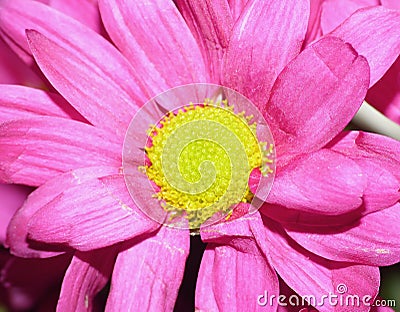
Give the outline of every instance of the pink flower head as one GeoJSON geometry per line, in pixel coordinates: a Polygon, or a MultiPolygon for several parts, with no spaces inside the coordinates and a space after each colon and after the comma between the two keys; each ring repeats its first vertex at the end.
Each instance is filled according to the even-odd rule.
{"type": "MultiPolygon", "coordinates": [[[[13,252],[25,256],[48,257],[57,254],[62,246],[75,249],[75,254],[65,276],[58,305],[59,311],[92,309],[94,296],[104,287],[112,273],[111,287],[105,310],[172,311],[177,295],[189,249],[189,231],[161,226],[143,214],[136,206],[127,190],[121,170],[123,139],[132,117],[148,99],[172,87],[197,82],[215,82],[236,90],[253,101],[268,122],[276,142],[277,164],[275,181],[269,197],[258,212],[202,229],[201,238],[208,244],[201,263],[196,292],[196,307],[202,311],[276,311],[278,304],[259,306],[257,296],[265,291],[276,297],[279,293],[278,275],[298,294],[320,297],[329,293],[338,294],[339,285],[345,284],[349,294],[376,298],[379,286],[379,266],[399,262],[399,217],[400,143],[378,135],[361,132],[341,132],[360,107],[371,82],[380,78],[391,64],[385,59],[399,53],[400,12],[378,8],[365,10],[333,32],[301,51],[309,19],[309,1],[250,1],[242,8],[240,1],[175,1],[157,0],[144,2],[115,0],[99,1],[102,20],[115,46],[88,28],[46,6],[31,1],[13,0],[0,2],[0,28],[26,55],[32,55],[43,73],[53,86],[87,121],[70,119],[58,106],[59,96],[19,87],[9,88],[18,99],[30,97],[37,103],[32,109],[41,116],[23,114],[1,125],[0,139],[1,159],[0,177],[2,181],[38,186],[12,220],[7,240],[13,252]],[[378,53],[370,30],[382,29],[378,53]],[[50,243],[47,251],[35,248],[34,241],[50,243]]],[[[349,311],[347,307],[326,305],[318,306],[319,311],[349,311]]],[[[9,109],[17,111],[28,106],[30,101],[20,100],[9,109]]],[[[363,304],[359,311],[368,311],[369,307],[363,304]]]]}

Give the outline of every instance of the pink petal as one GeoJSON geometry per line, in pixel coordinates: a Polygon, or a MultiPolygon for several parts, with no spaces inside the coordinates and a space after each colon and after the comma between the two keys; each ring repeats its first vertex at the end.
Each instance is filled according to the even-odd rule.
{"type": "Polygon", "coordinates": [[[132,201],[128,192],[122,175],[115,175],[98,179],[94,179],[76,186],[66,189],[37,212],[28,223],[29,238],[48,243],[65,244],[78,250],[85,251],[106,247],[156,229],[160,226],[142,214],[132,201]]]}
{"type": "Polygon", "coordinates": [[[116,142],[116,138],[106,132],[86,124],[71,120],[53,117],[37,117],[35,118],[18,120],[5,123],[0,126],[0,151],[0,159],[2,164],[0,172],[0,180],[7,183],[18,183],[35,186],[41,185],[49,179],[63,172],[83,167],[98,166],[121,166],[121,144],[116,142]]]}
{"type": "Polygon", "coordinates": [[[279,76],[273,88],[271,98],[265,110],[265,115],[273,133],[277,151],[279,155],[289,154],[298,154],[318,149],[326,144],[346,126],[359,108],[365,96],[368,86],[369,79],[368,72],[368,65],[364,57],[358,55],[351,46],[336,38],[326,37],[305,49],[294,61],[289,64],[279,76]]]}
{"type": "Polygon", "coordinates": [[[307,155],[303,155],[291,162],[289,166],[278,172],[275,177],[271,192],[267,200],[270,203],[298,211],[308,213],[328,215],[339,215],[347,213],[357,209],[362,203],[362,197],[366,182],[365,177],[362,176],[361,170],[357,164],[349,158],[338,153],[325,149],[307,155]]]}
{"type": "Polygon", "coordinates": [[[372,105],[388,117],[399,124],[400,124],[400,57],[398,57],[396,61],[380,80],[371,88],[369,90],[367,94],[367,102],[372,105]]]}
{"type": "Polygon", "coordinates": [[[65,274],[57,307],[57,311],[74,311],[79,312],[94,311],[94,298],[103,288],[107,283],[111,275],[115,260],[116,252],[113,248],[108,248],[84,253],[80,252],[76,252],[65,274]]]}
{"type": "Polygon", "coordinates": [[[125,122],[126,126],[138,105],[144,103],[147,99],[139,80],[135,79],[135,71],[116,49],[104,38],[75,20],[51,8],[35,1],[15,0],[5,0],[0,3],[0,30],[31,59],[31,48],[36,51],[36,56],[52,84],[66,99],[92,123],[113,131],[124,131],[118,127],[113,129],[113,125],[125,122]],[[27,43],[25,29],[33,29],[43,34],[48,40],[39,35],[32,34],[31,47],[27,43]],[[50,52],[45,50],[55,48],[50,52]],[[55,65],[53,61],[60,61],[55,65]],[[50,72],[52,67],[54,71],[50,72]]]}
{"type": "Polygon", "coordinates": [[[241,218],[231,220],[202,228],[201,235],[202,240],[209,243],[202,260],[197,284],[196,299],[196,306],[202,311],[212,311],[212,307],[217,305],[220,311],[237,308],[232,311],[259,310],[276,311],[276,305],[257,304],[256,297],[264,295],[264,291],[277,296],[279,290],[277,277],[271,268],[266,258],[261,254],[254,240],[254,231],[260,231],[264,228],[259,214],[255,213],[241,218]]]}
{"type": "Polygon", "coordinates": [[[177,0],[176,4],[196,39],[200,47],[202,47],[203,55],[210,65],[212,81],[216,83],[220,83],[220,75],[222,59],[228,45],[234,21],[231,14],[231,8],[230,8],[227,0],[208,0],[204,1],[192,0],[177,0]]]}
{"type": "Polygon", "coordinates": [[[393,9],[400,9],[400,2],[399,2],[396,0],[380,0],[380,2],[381,2],[383,6],[393,9]]]}
{"type": "Polygon", "coordinates": [[[360,263],[375,266],[384,266],[393,264],[400,261],[400,239],[398,234],[400,231],[400,225],[398,221],[400,217],[400,205],[399,203],[391,207],[365,216],[359,220],[347,226],[337,227],[333,229],[322,228],[320,229],[309,229],[306,233],[301,226],[288,225],[288,231],[289,235],[305,248],[316,254],[332,260],[360,263]]]}
{"type": "Polygon", "coordinates": [[[41,208],[51,202],[61,194],[64,190],[81,184],[100,177],[117,174],[119,169],[110,167],[93,167],[89,168],[80,169],[65,173],[49,181],[31,193],[22,207],[17,212],[12,219],[8,228],[7,239],[7,245],[10,249],[11,253],[21,257],[41,258],[53,256],[59,254],[56,252],[46,252],[45,246],[40,246],[40,250],[32,246],[33,241],[27,241],[28,231],[28,223],[35,213],[41,208]]]}
{"type": "Polygon", "coordinates": [[[219,311],[218,304],[215,297],[213,286],[214,282],[212,278],[214,269],[214,265],[215,253],[212,249],[206,249],[203,254],[198,274],[196,286],[195,305],[196,311],[219,311]]]}
{"type": "Polygon", "coordinates": [[[98,33],[102,33],[102,24],[96,1],[84,0],[67,0],[69,1],[61,0],[47,0],[47,4],[53,8],[75,19],[84,24],[98,33]]]}
{"type": "Polygon", "coordinates": [[[0,123],[16,119],[20,119],[33,117],[41,115],[68,118],[78,118],[77,113],[73,109],[62,97],[57,94],[37,89],[20,86],[6,85],[0,85],[0,123]]]}
{"type": "Polygon", "coordinates": [[[270,295],[278,296],[279,292],[279,288],[277,275],[264,256],[260,254],[253,241],[255,253],[250,253],[239,251],[232,247],[221,245],[209,244],[203,255],[196,288],[196,308],[203,311],[276,311],[276,304],[270,305],[264,302],[265,293],[270,295]]]}
{"type": "Polygon", "coordinates": [[[361,169],[363,174],[366,178],[367,184],[363,196],[364,215],[369,213],[392,206],[400,200],[400,142],[380,135],[362,132],[353,132],[344,133],[332,142],[331,149],[342,154],[356,162],[361,169]]]}
{"type": "MultiPolygon", "coordinates": [[[[367,7],[373,5],[372,3],[365,3],[361,1],[347,0],[325,0],[322,6],[321,21],[321,27],[323,34],[327,34],[333,30],[349,17],[356,11],[361,8],[367,7]]],[[[369,2],[375,2],[374,0],[369,2]]]]}
{"type": "Polygon", "coordinates": [[[193,82],[207,82],[208,78],[202,56],[194,38],[172,1],[158,0],[144,3],[139,1],[108,0],[99,2],[102,18],[108,32],[116,45],[127,58],[136,70],[135,78],[145,81],[153,96],[172,87],[193,82]],[[149,35],[150,28],[153,35],[149,35]]]}
{"type": "Polygon", "coordinates": [[[322,8],[321,6],[324,1],[327,1],[325,0],[310,0],[310,15],[307,32],[306,35],[303,45],[304,47],[308,45],[313,41],[318,38],[322,35],[321,25],[320,24],[322,8]]]}
{"type": "MultiPolygon", "coordinates": [[[[336,311],[354,311],[354,307],[343,305],[332,305],[328,304],[326,296],[331,293],[340,296],[341,285],[346,285],[345,295],[356,295],[360,298],[367,295],[374,299],[377,294],[379,287],[379,268],[360,265],[352,265],[344,263],[330,261],[317,256],[302,248],[290,239],[285,233],[282,228],[271,220],[266,219],[266,230],[263,235],[258,234],[257,241],[264,253],[271,255],[271,264],[277,272],[287,284],[290,287],[301,296],[315,296],[319,302],[325,295],[325,304],[317,307],[320,312],[336,311]]],[[[369,311],[369,306],[361,304],[356,311],[369,311]]]]}
{"type": "Polygon", "coordinates": [[[270,95],[270,91],[277,76],[286,65],[290,61],[299,53],[306,31],[309,12],[309,2],[304,0],[294,1],[255,1],[251,0],[248,4],[234,27],[224,62],[224,71],[223,84],[234,89],[249,98],[260,108],[265,105],[270,95]]]}
{"type": "Polygon", "coordinates": [[[361,55],[365,56],[368,61],[370,68],[370,87],[378,81],[394,62],[400,53],[400,12],[387,9],[381,6],[377,7],[362,9],[355,13],[335,30],[331,34],[338,37],[351,44],[357,51],[361,55]]]}
{"type": "MultiPolygon", "coordinates": [[[[245,240],[254,240],[253,228],[257,227],[263,227],[262,223],[259,213],[255,213],[253,214],[244,216],[244,217],[214,224],[211,226],[202,227],[200,231],[202,241],[205,242],[219,244],[228,244],[236,242],[243,241],[242,247],[246,250],[245,240]]],[[[237,249],[239,245],[235,245],[237,249]]]]}
{"type": "MultiPolygon", "coordinates": [[[[95,59],[90,59],[91,56],[77,49],[72,45],[67,48],[61,46],[37,32],[32,30],[26,32],[31,50],[39,66],[54,87],[85,117],[95,126],[117,134],[121,139],[125,134],[125,132],[134,114],[137,110],[134,100],[123,88],[123,80],[119,77],[113,77],[108,74],[102,63],[95,59]]],[[[136,103],[144,103],[143,97],[136,103]]],[[[111,62],[108,59],[102,62],[111,62]]]]}
{"type": "Polygon", "coordinates": [[[15,185],[0,184],[0,196],[1,200],[0,209],[0,245],[4,244],[6,237],[7,227],[11,219],[16,211],[21,207],[29,193],[33,190],[25,186],[15,185]]]}
{"type": "Polygon", "coordinates": [[[38,87],[42,86],[43,82],[39,78],[7,45],[0,37],[0,83],[5,84],[14,84],[27,85],[31,86],[38,87]]]}
{"type": "Polygon", "coordinates": [[[180,285],[183,277],[185,262],[189,252],[189,231],[185,230],[178,230],[162,226],[156,234],[151,236],[145,236],[143,239],[137,240],[125,250],[119,253],[115,266],[112,278],[110,293],[106,307],[106,311],[172,311],[175,303],[180,285]]]}
{"type": "MultiPolygon", "coordinates": [[[[45,21],[52,23],[57,23],[57,19],[48,16],[40,10],[46,10],[51,7],[72,17],[97,32],[104,32],[97,7],[97,3],[93,1],[88,1],[70,0],[66,1],[60,0],[41,0],[31,1],[2,1],[1,7],[4,7],[7,11],[0,12],[0,27],[5,31],[0,34],[14,52],[29,66],[33,67],[35,72],[37,69],[27,44],[25,34],[25,29],[33,28],[29,26],[45,21]],[[37,7],[37,2],[45,3],[49,6],[38,5],[37,7]],[[44,17],[39,21],[34,16],[40,16],[44,17]],[[12,18],[13,24],[10,23],[9,17],[11,14],[12,18]],[[22,14],[24,10],[26,5],[26,14],[22,14]],[[15,10],[14,13],[10,11],[15,10]],[[34,14],[28,14],[32,12],[34,14]]],[[[59,25],[55,25],[55,29],[59,25]]]]}
{"type": "Polygon", "coordinates": [[[259,211],[264,215],[280,223],[289,224],[296,224],[304,226],[329,227],[343,226],[344,224],[348,224],[358,219],[362,216],[363,210],[362,204],[358,209],[352,210],[347,213],[334,215],[322,214],[315,213],[302,211],[301,210],[291,209],[278,205],[264,203],[261,207],[259,211]]]}
{"type": "Polygon", "coordinates": [[[5,24],[10,20],[10,16],[4,16],[5,13],[3,9],[4,0],[0,4],[0,35],[2,39],[6,44],[14,53],[17,57],[35,73],[39,76],[38,69],[32,56],[27,43],[25,33],[23,33],[22,30],[25,32],[25,28],[21,28],[24,26],[19,25],[21,29],[20,33],[9,31],[10,25],[5,24]]]}
{"type": "Polygon", "coordinates": [[[231,11],[232,16],[234,21],[238,20],[241,14],[244,10],[246,5],[249,1],[250,0],[228,0],[231,11]]]}

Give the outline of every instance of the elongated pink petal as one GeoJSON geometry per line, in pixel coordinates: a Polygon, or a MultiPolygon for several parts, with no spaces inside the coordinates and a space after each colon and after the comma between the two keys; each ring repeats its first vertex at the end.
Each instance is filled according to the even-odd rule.
{"type": "Polygon", "coordinates": [[[38,258],[50,257],[58,254],[58,252],[46,251],[45,246],[41,245],[39,249],[32,245],[33,241],[27,241],[28,231],[28,223],[35,213],[41,208],[51,202],[61,194],[64,190],[81,184],[100,177],[116,174],[118,173],[118,168],[106,167],[92,167],[72,171],[61,175],[49,181],[30,194],[23,206],[17,212],[12,219],[8,228],[6,246],[10,248],[11,253],[20,257],[38,258]]]}
{"type": "Polygon", "coordinates": [[[207,82],[208,78],[202,56],[194,38],[172,1],[158,0],[144,3],[139,1],[109,0],[99,2],[100,9],[105,26],[113,41],[134,67],[138,77],[145,82],[154,95],[173,87],[194,82],[207,82]],[[150,28],[153,35],[148,34],[150,28]]]}
{"type": "Polygon", "coordinates": [[[196,311],[217,311],[219,310],[217,301],[216,300],[213,287],[213,279],[211,278],[213,274],[214,266],[215,252],[211,249],[206,249],[203,254],[198,274],[196,286],[195,301],[195,305],[196,311]]]}
{"type": "Polygon", "coordinates": [[[302,155],[283,170],[277,173],[267,202],[270,203],[299,211],[327,215],[341,215],[357,209],[362,203],[362,197],[366,182],[365,177],[362,176],[361,168],[353,161],[349,158],[338,153],[325,149],[312,154],[306,155],[302,155]]]}
{"type": "Polygon", "coordinates": [[[250,0],[240,18],[235,25],[226,54],[223,67],[224,76],[223,83],[241,93],[250,99],[260,108],[266,104],[273,84],[278,75],[286,65],[290,61],[299,53],[306,31],[309,13],[309,1],[258,1],[250,0]]]}
{"type": "Polygon", "coordinates": [[[399,124],[400,124],[400,57],[398,57],[396,61],[380,80],[373,86],[368,90],[366,101],[372,105],[388,117],[399,124]]]}
{"type": "MultiPolygon", "coordinates": [[[[257,234],[257,241],[264,252],[271,255],[271,264],[286,283],[290,287],[301,296],[312,296],[317,299],[317,303],[321,303],[321,300],[325,300],[324,304],[317,307],[320,312],[341,311],[353,311],[354,307],[339,304],[335,305],[329,303],[326,297],[329,293],[339,296],[344,293],[340,291],[345,288],[345,295],[355,295],[361,298],[367,295],[374,299],[377,294],[379,287],[379,268],[375,267],[360,265],[352,265],[345,263],[330,261],[312,254],[295,243],[286,235],[282,228],[271,220],[266,219],[266,224],[267,228],[263,235],[257,234]]],[[[359,307],[357,305],[357,311],[369,311],[370,307],[361,303],[359,307]]],[[[315,306],[314,302],[309,302],[315,306]]]]}
{"type": "Polygon", "coordinates": [[[212,81],[216,83],[220,83],[220,75],[222,59],[228,45],[234,22],[229,5],[227,0],[208,0],[204,1],[190,0],[178,0],[176,3],[185,20],[203,51],[203,55],[208,62],[211,71],[212,81]]]}
{"type": "Polygon", "coordinates": [[[326,37],[305,49],[294,61],[289,64],[279,76],[273,88],[271,98],[265,110],[265,115],[273,133],[278,155],[291,154],[298,154],[318,149],[326,144],[346,126],[359,108],[365,96],[369,84],[368,65],[364,57],[358,55],[351,46],[336,38],[326,37]]]}
{"type": "MultiPolygon", "coordinates": [[[[256,253],[250,253],[239,251],[232,247],[221,245],[209,244],[204,253],[198,277],[196,292],[196,308],[203,311],[276,311],[277,304],[271,305],[263,297],[265,293],[275,296],[279,296],[279,287],[277,275],[266,259],[259,251],[256,253]],[[212,310],[215,306],[219,308],[212,310]]],[[[257,248],[249,248],[249,250],[257,250],[257,248]]],[[[253,240],[252,244],[256,245],[253,240]]]]}
{"type": "Polygon", "coordinates": [[[15,185],[0,184],[0,196],[1,200],[0,209],[0,245],[4,245],[8,225],[11,219],[18,209],[21,207],[29,193],[33,190],[25,186],[15,185]]]}
{"type": "Polygon", "coordinates": [[[122,174],[89,181],[65,190],[42,208],[33,216],[28,224],[28,232],[31,239],[49,243],[62,243],[79,250],[84,251],[106,247],[142,234],[156,230],[159,225],[142,214],[132,201],[126,188],[122,174]]]}
{"type": "Polygon", "coordinates": [[[49,92],[37,89],[20,86],[8,85],[0,85],[0,123],[16,119],[28,118],[42,115],[58,117],[79,119],[77,112],[60,96],[54,93],[49,92]]]}
{"type": "MultiPolygon", "coordinates": [[[[99,33],[104,32],[98,11],[97,4],[93,1],[88,1],[70,0],[66,1],[60,0],[40,0],[32,1],[28,0],[28,1],[16,3],[11,1],[7,4],[4,0],[2,4],[7,9],[12,9],[16,8],[17,12],[11,13],[14,17],[13,22],[18,24],[20,17],[25,22],[30,19],[32,23],[39,22],[34,20],[35,14],[30,17],[24,15],[17,17],[21,12],[17,6],[17,8],[12,6],[13,4],[30,6],[32,2],[41,2],[73,18],[99,33]]],[[[27,47],[26,41],[24,37],[25,28],[22,28],[23,25],[14,25],[20,28],[19,31],[11,26],[11,32],[10,29],[10,24],[8,24],[7,13],[2,12],[5,14],[4,18],[0,17],[0,28],[4,29],[1,35],[12,49],[27,65],[32,67],[36,71],[37,69],[32,58],[31,53],[27,47]]],[[[52,22],[51,17],[47,16],[46,22],[50,20],[52,22]]],[[[38,85],[41,86],[42,83],[38,85]]]]}
{"type": "Polygon", "coordinates": [[[27,85],[35,87],[40,87],[44,84],[37,75],[15,54],[7,45],[1,37],[0,40],[0,84],[14,84],[27,85]]]}
{"type": "Polygon", "coordinates": [[[356,162],[362,170],[363,175],[366,177],[367,184],[363,196],[364,215],[369,213],[392,206],[400,200],[400,142],[380,135],[362,132],[357,132],[353,131],[348,133],[344,133],[332,142],[331,149],[345,155],[356,162]]]}
{"type": "Polygon", "coordinates": [[[116,252],[115,248],[107,248],[84,253],[80,252],[75,253],[69,266],[65,274],[57,307],[57,311],[74,311],[79,312],[94,311],[94,298],[103,288],[107,283],[111,275],[116,256],[116,252]]]}
{"type": "MultiPolygon", "coordinates": [[[[336,28],[356,11],[361,8],[367,7],[375,4],[367,3],[368,1],[341,0],[340,0],[325,0],[322,5],[321,22],[321,28],[324,35],[332,31],[336,28]]],[[[374,0],[369,2],[375,2],[374,0]]]]}
{"type": "Polygon", "coordinates": [[[120,252],[117,258],[112,278],[110,293],[106,307],[106,311],[172,311],[183,276],[185,263],[189,250],[189,231],[185,230],[178,230],[162,226],[156,234],[151,236],[146,236],[136,242],[125,250],[120,252]]]}
{"type": "Polygon", "coordinates": [[[1,162],[0,171],[0,179],[7,183],[18,183],[35,186],[39,186],[51,178],[63,172],[83,167],[98,166],[108,166],[121,167],[121,144],[116,142],[116,138],[106,132],[86,124],[71,120],[53,117],[37,117],[35,118],[18,120],[5,123],[0,126],[0,158],[1,162]]]}
{"type": "Polygon", "coordinates": [[[338,37],[351,44],[357,51],[361,55],[365,56],[368,61],[370,68],[370,87],[378,81],[394,62],[400,53],[400,11],[390,10],[381,6],[371,8],[361,9],[355,13],[336,29],[331,34],[338,37]]]}
{"type": "Polygon", "coordinates": [[[52,84],[77,110],[93,124],[107,129],[122,136],[124,130],[120,128],[121,123],[127,126],[137,107],[145,102],[148,97],[134,70],[122,55],[104,38],[75,20],[47,6],[35,1],[15,0],[5,0],[0,3],[0,30],[6,35],[24,51],[30,55],[32,49],[37,61],[52,84]],[[31,32],[30,45],[26,39],[25,29],[32,29],[40,32],[43,36],[31,32]]]}
{"type": "Polygon", "coordinates": [[[316,39],[319,38],[322,34],[321,26],[320,24],[321,20],[322,4],[325,0],[310,0],[310,15],[306,36],[303,44],[303,48],[304,47],[308,45],[316,39]]]}
{"type": "Polygon", "coordinates": [[[398,221],[400,214],[400,203],[389,208],[373,213],[366,215],[359,220],[347,226],[336,227],[330,231],[328,229],[310,230],[308,232],[302,231],[302,227],[293,225],[287,228],[289,235],[305,248],[317,254],[329,259],[337,261],[353,262],[376,266],[384,266],[393,264],[400,261],[400,239],[398,234],[400,230],[400,225],[398,221]]]}
{"type": "Polygon", "coordinates": [[[98,33],[102,33],[102,24],[96,1],[84,0],[70,0],[66,1],[62,0],[46,0],[47,4],[53,8],[65,14],[74,18],[80,22],[84,24],[98,33]]]}
{"type": "Polygon", "coordinates": [[[259,296],[263,296],[265,291],[271,295],[277,295],[279,291],[278,280],[276,275],[270,266],[266,257],[262,255],[254,240],[254,231],[262,232],[264,226],[258,212],[238,219],[231,220],[202,228],[200,233],[203,241],[209,243],[202,260],[197,284],[196,299],[196,306],[202,311],[212,310],[211,307],[217,305],[220,310],[226,310],[230,307],[236,311],[252,310],[256,311],[261,310],[276,311],[276,304],[263,304],[265,299],[261,298],[259,304],[255,299],[259,296]]]}
{"type": "Polygon", "coordinates": [[[7,27],[4,22],[7,18],[2,17],[2,3],[0,3],[0,35],[2,39],[17,57],[35,73],[39,76],[38,69],[27,45],[26,36],[21,35],[17,34],[17,38],[13,37],[14,34],[7,32],[7,27]]]}
{"type": "Polygon", "coordinates": [[[232,15],[234,21],[238,20],[246,5],[249,1],[247,0],[228,0],[232,15]]]}
{"type": "Polygon", "coordinates": [[[88,63],[89,56],[84,54],[78,50],[69,50],[62,47],[39,33],[35,31],[27,31],[27,35],[31,50],[39,66],[56,89],[85,117],[95,126],[116,134],[122,139],[131,119],[137,110],[133,103],[132,98],[121,88],[120,81],[114,80],[107,74],[99,63],[88,63]],[[86,78],[91,76],[91,80],[86,78]]]}

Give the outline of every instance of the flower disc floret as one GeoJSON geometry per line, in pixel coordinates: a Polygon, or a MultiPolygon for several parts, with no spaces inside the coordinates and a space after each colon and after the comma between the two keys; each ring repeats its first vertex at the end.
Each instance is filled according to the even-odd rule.
{"type": "Polygon", "coordinates": [[[172,215],[181,215],[185,212],[191,228],[197,228],[214,214],[226,214],[237,204],[242,202],[249,203],[254,198],[248,186],[249,175],[253,169],[262,167],[265,159],[263,152],[263,144],[258,141],[256,133],[256,123],[251,123],[252,116],[246,116],[244,112],[236,114],[233,107],[228,105],[226,101],[214,103],[210,99],[201,104],[190,104],[174,112],[170,112],[161,119],[159,123],[149,129],[149,142],[145,150],[150,164],[144,168],[149,179],[157,185],[157,198],[163,201],[163,209],[174,213],[172,215]]]}

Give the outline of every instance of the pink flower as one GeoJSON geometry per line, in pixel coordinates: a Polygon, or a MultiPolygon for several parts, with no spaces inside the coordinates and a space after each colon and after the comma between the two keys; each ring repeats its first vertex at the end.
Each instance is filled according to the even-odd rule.
{"type": "MultiPolygon", "coordinates": [[[[313,32],[312,40],[331,32],[335,33],[334,29],[347,19],[354,13],[356,14],[350,20],[356,18],[366,8],[373,6],[381,6],[392,9],[400,9],[400,5],[398,1],[388,0],[345,0],[341,1],[329,0],[318,0],[319,5],[317,10],[321,18],[316,20],[310,29],[319,29],[313,32]]],[[[381,54],[383,59],[384,57],[389,64],[393,64],[384,76],[379,75],[378,79],[371,79],[370,89],[367,94],[366,101],[372,105],[391,119],[400,124],[400,58],[396,58],[398,52],[394,51],[391,56],[381,54]]],[[[380,40],[381,33],[379,28],[374,31],[377,40],[380,40]]],[[[360,49],[359,54],[364,55],[360,49]]],[[[374,63],[378,64],[381,63],[377,61],[374,63]]]]}
{"type": "MultiPolygon", "coordinates": [[[[384,9],[368,9],[300,53],[308,24],[308,1],[249,1],[236,23],[227,1],[176,1],[183,14],[169,1],[99,1],[101,15],[108,33],[119,51],[101,36],[53,10],[30,1],[2,1],[0,8],[0,25],[2,32],[14,40],[25,54],[31,54],[51,84],[88,122],[72,120],[58,106],[59,96],[18,87],[8,89],[19,100],[9,109],[20,112],[19,118],[2,124],[0,133],[1,165],[0,177],[2,181],[38,186],[12,220],[7,240],[13,252],[25,256],[48,257],[59,253],[53,246],[73,248],[75,253],[65,276],[58,305],[59,311],[92,309],[94,296],[104,287],[112,273],[111,288],[106,307],[108,311],[134,310],[169,311],[173,309],[189,249],[189,231],[162,227],[145,216],[136,207],[127,191],[120,169],[123,138],[132,116],[149,98],[172,87],[193,82],[217,82],[237,90],[252,100],[264,114],[273,132],[278,156],[276,178],[270,196],[258,213],[202,229],[201,236],[208,245],[203,257],[197,284],[196,305],[200,311],[275,311],[278,304],[259,306],[256,297],[266,291],[276,297],[279,293],[278,274],[298,294],[320,296],[338,293],[338,285],[345,284],[349,294],[376,298],[379,286],[379,266],[399,262],[399,217],[400,143],[378,135],[360,132],[341,132],[359,108],[371,82],[379,79],[390,65],[389,59],[399,53],[400,42],[396,36],[400,27],[400,13],[384,9]],[[50,243],[47,251],[35,249],[31,241],[50,243]],[[382,29],[378,48],[371,30],[382,29]],[[30,115],[26,107],[39,112],[40,117],[30,115]],[[28,96],[39,105],[29,105],[28,96]],[[352,29],[363,29],[361,34],[352,29]]],[[[348,311],[347,307],[318,306],[319,311],[348,311]]],[[[370,307],[363,305],[359,311],[368,311],[370,307]]]]}

